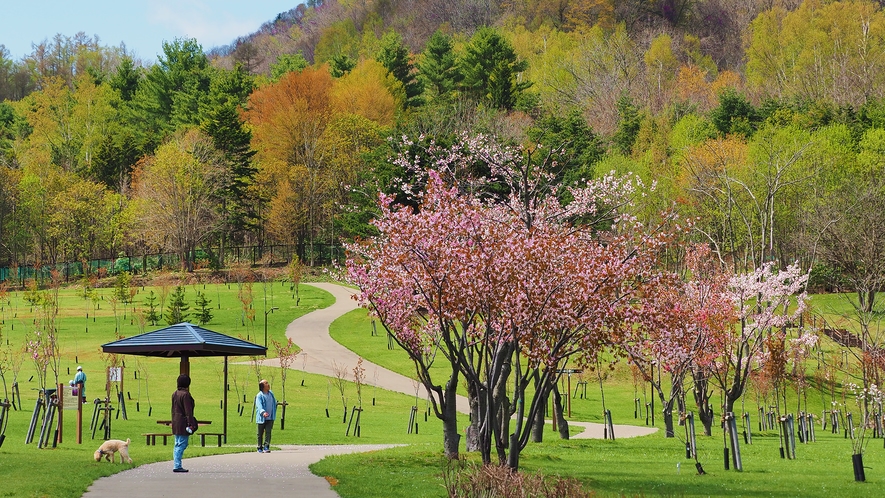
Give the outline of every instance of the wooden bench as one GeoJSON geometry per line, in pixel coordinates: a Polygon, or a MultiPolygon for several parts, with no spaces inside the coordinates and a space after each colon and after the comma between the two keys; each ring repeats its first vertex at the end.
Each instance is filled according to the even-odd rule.
{"type": "MultiPolygon", "coordinates": [[[[156,445],[156,437],[162,437],[163,445],[167,445],[167,438],[174,436],[170,433],[145,433],[141,435],[146,436],[146,445],[156,445]]],[[[217,446],[222,447],[222,441],[223,433],[198,433],[200,440],[201,446],[205,446],[206,436],[217,436],[217,446]]]]}
{"type": "Polygon", "coordinates": [[[200,432],[196,435],[200,435],[201,446],[205,446],[205,442],[206,436],[217,436],[217,446],[220,447],[222,446],[222,441],[223,433],[206,433],[200,432]]]}
{"type": "Polygon", "coordinates": [[[167,438],[174,435],[170,433],[145,433],[141,435],[146,436],[146,445],[156,445],[156,437],[162,437],[163,445],[167,445],[167,438]]]}
{"type": "MultiPolygon", "coordinates": [[[[156,437],[161,436],[163,439],[163,444],[167,445],[167,438],[173,435],[170,433],[148,433],[143,434],[146,438],[147,445],[156,445],[156,437]]],[[[205,446],[205,442],[206,436],[216,436],[217,438],[218,447],[221,447],[222,441],[223,433],[207,433],[199,432],[197,433],[200,437],[201,446],[205,446]]],[[[171,427],[172,421],[170,420],[157,420],[157,424],[169,426],[171,427]]],[[[203,427],[211,424],[211,421],[202,421],[198,420],[198,426],[203,427]]]]}

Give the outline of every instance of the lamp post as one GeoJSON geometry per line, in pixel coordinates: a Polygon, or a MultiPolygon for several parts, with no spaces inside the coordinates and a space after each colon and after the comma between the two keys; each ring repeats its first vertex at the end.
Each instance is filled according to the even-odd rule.
{"type": "Polygon", "coordinates": [[[269,309],[264,311],[264,345],[266,349],[267,347],[267,315],[275,310],[276,310],[280,309],[277,307],[272,307],[269,309]]]}

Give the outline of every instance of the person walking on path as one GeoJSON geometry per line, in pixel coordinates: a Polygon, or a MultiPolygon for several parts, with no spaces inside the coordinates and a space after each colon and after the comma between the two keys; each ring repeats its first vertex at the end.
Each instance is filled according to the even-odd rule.
{"type": "Polygon", "coordinates": [[[183,454],[188,445],[189,437],[197,427],[197,422],[194,415],[195,402],[189,391],[191,380],[187,374],[180,374],[177,380],[177,389],[172,396],[172,432],[174,437],[173,458],[173,472],[180,473],[189,471],[181,466],[183,454]]]}
{"type": "Polygon", "coordinates": [[[73,380],[73,385],[78,386],[79,393],[84,403],[86,400],[85,388],[86,376],[84,372],[81,365],[76,367],[77,372],[73,380]]]}
{"type": "Polygon", "coordinates": [[[271,435],[275,418],[277,402],[273,393],[270,389],[269,383],[266,379],[262,379],[259,383],[259,391],[256,396],[255,401],[257,432],[258,453],[270,453],[270,449],[271,435]]]}

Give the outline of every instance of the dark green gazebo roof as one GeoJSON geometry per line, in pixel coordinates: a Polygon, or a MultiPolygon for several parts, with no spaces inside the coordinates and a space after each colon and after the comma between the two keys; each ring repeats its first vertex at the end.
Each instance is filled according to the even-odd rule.
{"type": "MultiPolygon", "coordinates": [[[[180,374],[190,374],[189,358],[194,357],[224,356],[224,372],[223,385],[227,385],[228,373],[228,356],[247,356],[266,355],[267,348],[244,340],[209,330],[193,324],[184,322],[135,336],[102,345],[102,352],[161,357],[180,357],[180,374]]],[[[227,390],[224,390],[223,409],[224,414],[223,431],[225,442],[227,442],[227,413],[228,409],[227,390]]]]}
{"type": "Polygon", "coordinates": [[[266,355],[268,348],[250,342],[206,329],[190,323],[184,322],[135,336],[122,339],[102,345],[103,352],[148,356],[169,357],[235,356],[246,356],[266,355]]]}

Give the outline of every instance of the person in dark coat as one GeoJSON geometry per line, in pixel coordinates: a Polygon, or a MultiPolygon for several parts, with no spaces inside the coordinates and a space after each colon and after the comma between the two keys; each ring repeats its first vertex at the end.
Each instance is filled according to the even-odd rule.
{"type": "Polygon", "coordinates": [[[174,438],[173,457],[173,473],[189,472],[182,467],[182,456],[188,445],[189,437],[197,427],[197,422],[194,416],[195,402],[189,391],[190,379],[188,375],[182,373],[177,380],[177,389],[172,396],[172,422],[171,427],[174,438]]]}

